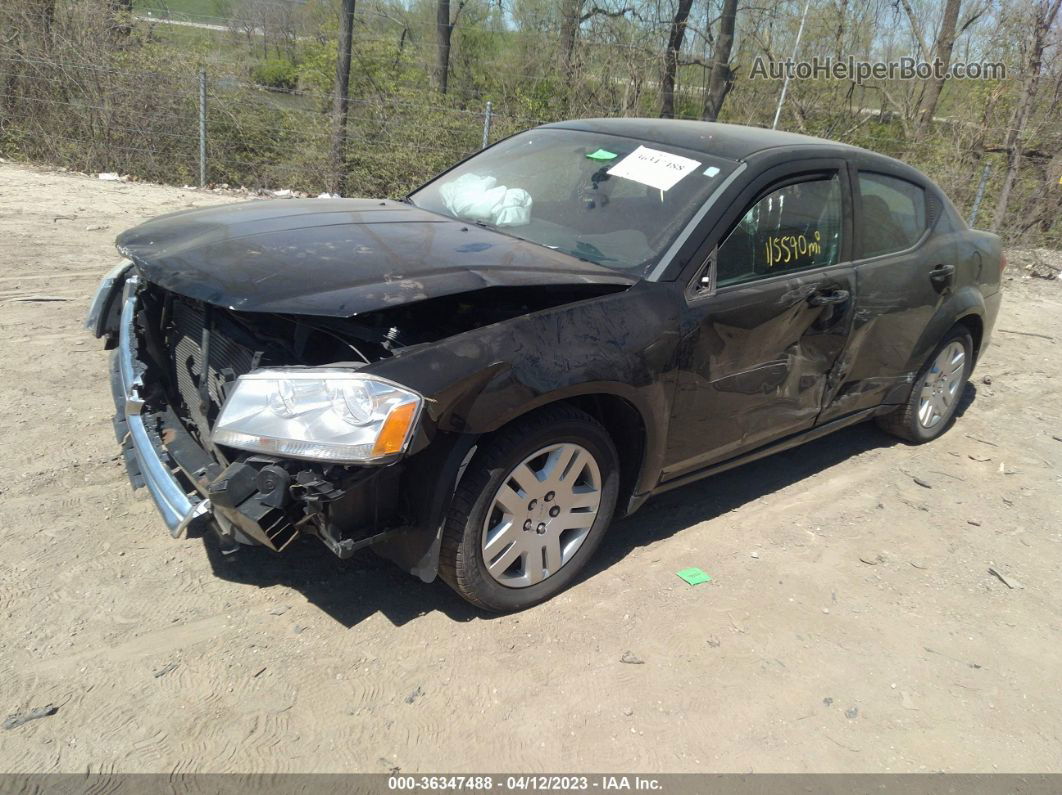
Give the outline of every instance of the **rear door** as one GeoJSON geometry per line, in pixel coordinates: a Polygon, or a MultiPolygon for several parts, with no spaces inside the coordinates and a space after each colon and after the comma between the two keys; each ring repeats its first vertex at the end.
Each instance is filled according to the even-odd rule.
{"type": "Polygon", "coordinates": [[[673,407],[665,480],[718,462],[813,426],[831,390],[831,372],[846,344],[852,322],[855,282],[850,262],[851,240],[849,175],[843,160],[817,159],[771,168],[750,184],[707,237],[708,262],[690,285],[680,349],[678,387],[673,407]]]}
{"type": "Polygon", "coordinates": [[[954,236],[934,234],[932,228],[940,205],[921,183],[874,170],[870,165],[853,170],[855,269],[859,292],[851,344],[837,370],[842,383],[835,397],[823,413],[823,421],[886,402],[894,402],[910,385],[911,358],[936,311],[965,274],[956,262],[954,236]]]}

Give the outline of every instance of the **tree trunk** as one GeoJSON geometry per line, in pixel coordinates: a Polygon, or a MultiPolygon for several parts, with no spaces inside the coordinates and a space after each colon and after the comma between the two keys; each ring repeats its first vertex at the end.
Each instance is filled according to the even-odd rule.
{"type": "Polygon", "coordinates": [[[342,194],[345,181],[345,172],[344,157],[349,100],[349,81],[351,60],[353,20],[356,0],[342,0],[341,14],[338,41],[338,52],[333,102],[330,162],[331,192],[342,194]]]}
{"type": "Polygon", "coordinates": [[[1029,64],[1025,77],[1021,96],[1009,123],[1004,145],[1007,155],[1007,169],[997,202],[991,228],[994,233],[998,231],[1006,215],[1009,199],[1020,165],[1022,155],[1020,135],[1028,120],[1037,91],[1042,65],[1042,61],[1048,32],[1051,28],[1058,13],[1062,0],[1040,0],[1036,7],[1029,64]]]}
{"type": "Polygon", "coordinates": [[[9,60],[7,64],[3,82],[4,95],[0,99],[0,109],[9,114],[14,114],[19,98],[19,72],[20,62],[23,55],[21,42],[18,42],[17,37],[11,37],[15,45],[13,49],[14,57],[9,60]]]}
{"type": "Polygon", "coordinates": [[[572,91],[579,31],[582,20],[582,13],[584,0],[563,0],[561,7],[562,16],[560,25],[562,94],[560,98],[562,103],[564,115],[569,115],[572,103],[572,91]]]}
{"type": "Polygon", "coordinates": [[[848,0],[840,0],[838,10],[838,20],[835,32],[834,51],[834,57],[836,61],[841,61],[843,56],[843,39],[844,35],[848,0]]]}
{"type": "Polygon", "coordinates": [[[946,0],[941,27],[933,47],[935,75],[928,81],[919,106],[915,132],[916,138],[921,138],[931,125],[933,118],[945,80],[943,74],[950,67],[951,57],[956,35],[956,28],[962,0],[946,0]]]}
{"type": "Polygon", "coordinates": [[[37,18],[32,20],[39,23],[38,32],[40,36],[42,44],[46,50],[50,49],[52,38],[52,31],[54,23],[56,0],[35,0],[31,7],[31,12],[32,16],[37,18]]]}
{"type": "Polygon", "coordinates": [[[1059,189],[1058,173],[1062,173],[1062,151],[1043,163],[1043,171],[1040,188],[1029,205],[1031,212],[1022,214],[1023,219],[1019,237],[1026,238],[1034,228],[1039,233],[1028,242],[1034,242],[1036,237],[1045,238],[1050,232],[1057,218],[1062,217],[1062,193],[1059,189]]]}
{"type": "Polygon", "coordinates": [[[679,0],[678,7],[671,24],[664,64],[664,69],[661,82],[661,103],[660,118],[674,118],[674,92],[679,53],[682,47],[689,14],[692,6],[692,0],[679,0]]]}
{"type": "Polygon", "coordinates": [[[450,0],[437,0],[437,16],[436,20],[437,44],[436,81],[439,92],[443,94],[447,93],[448,87],[449,68],[451,41],[453,26],[450,20],[450,0]]]}
{"type": "Polygon", "coordinates": [[[562,46],[562,59],[563,75],[570,75],[574,62],[583,5],[583,0],[564,0],[561,6],[561,15],[560,38],[562,46]]]}
{"type": "Polygon", "coordinates": [[[730,66],[730,58],[733,45],[737,10],[737,0],[723,0],[720,22],[719,34],[713,49],[712,66],[709,79],[709,86],[705,98],[701,116],[702,120],[711,121],[717,120],[724,101],[733,84],[733,71],[730,66]]]}

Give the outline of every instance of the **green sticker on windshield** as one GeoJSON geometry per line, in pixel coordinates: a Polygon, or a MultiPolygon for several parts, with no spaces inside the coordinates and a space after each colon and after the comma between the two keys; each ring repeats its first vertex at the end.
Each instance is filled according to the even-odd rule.
{"type": "Polygon", "coordinates": [[[605,161],[615,159],[618,155],[609,151],[598,148],[600,149],[586,155],[587,158],[601,161],[605,161]]]}

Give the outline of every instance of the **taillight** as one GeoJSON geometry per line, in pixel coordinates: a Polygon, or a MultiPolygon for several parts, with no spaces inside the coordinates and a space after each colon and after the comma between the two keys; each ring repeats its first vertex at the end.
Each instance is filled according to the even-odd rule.
{"type": "Polygon", "coordinates": [[[1001,252],[1000,261],[1000,274],[1002,275],[1005,270],[1007,266],[1007,261],[1005,253],[1001,252]]]}

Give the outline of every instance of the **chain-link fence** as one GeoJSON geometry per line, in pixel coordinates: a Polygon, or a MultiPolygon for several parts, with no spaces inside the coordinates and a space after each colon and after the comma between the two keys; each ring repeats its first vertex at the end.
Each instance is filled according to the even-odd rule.
{"type": "MultiPolygon", "coordinates": [[[[335,60],[318,69],[315,81],[259,81],[255,65],[270,64],[267,57],[229,57],[223,47],[248,46],[228,20],[211,27],[209,48],[143,44],[102,48],[99,44],[116,38],[97,31],[80,42],[73,27],[48,42],[18,48],[0,41],[0,156],[44,162],[83,172],[119,172],[144,180],[183,185],[213,185],[320,193],[334,185],[330,155],[332,98],[328,77],[335,60]]],[[[647,52],[611,46],[596,61],[583,65],[579,78],[566,82],[540,64],[532,71],[497,54],[535,50],[535,40],[522,41],[503,33],[480,33],[478,56],[464,65],[459,88],[443,96],[431,87],[430,41],[422,40],[416,48],[404,44],[404,34],[360,32],[342,166],[346,195],[399,196],[488,143],[543,122],[586,115],[651,115],[658,106],[656,68],[647,52]]],[[[858,145],[908,161],[938,181],[969,220],[983,224],[992,221],[1007,165],[999,143],[1007,138],[1007,112],[940,118],[929,135],[913,136],[895,112],[864,107],[864,99],[848,93],[845,106],[824,89],[793,86],[780,125],[858,145]]],[[[1062,131],[1041,123],[1027,147],[1000,232],[1013,241],[1057,245],[1062,131]]],[[[747,81],[738,84],[727,101],[726,120],[746,124],[770,124],[778,88],[747,81]]],[[[704,84],[680,83],[677,115],[696,115],[704,84]]],[[[313,53],[334,56],[334,43],[321,39],[313,53]]]]}
{"type": "MultiPolygon", "coordinates": [[[[18,73],[1,94],[0,145],[24,157],[87,172],[111,170],[146,180],[180,184],[222,185],[318,192],[330,185],[331,96],[323,93],[271,89],[224,70],[194,67],[147,70],[135,67],[112,67],[35,57],[0,57],[0,66],[18,73]]],[[[489,99],[473,107],[453,107],[425,97],[374,99],[350,98],[344,164],[348,192],[369,195],[397,195],[494,140],[542,121],[494,111],[489,99]]]]}

